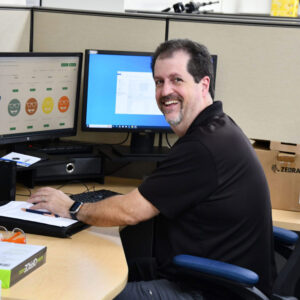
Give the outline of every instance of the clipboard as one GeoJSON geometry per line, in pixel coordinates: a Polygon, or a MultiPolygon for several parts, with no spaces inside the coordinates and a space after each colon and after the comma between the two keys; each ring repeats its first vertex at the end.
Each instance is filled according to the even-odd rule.
{"type": "Polygon", "coordinates": [[[0,225],[5,226],[9,231],[17,227],[21,229],[26,233],[42,235],[65,238],[69,237],[74,234],[91,226],[82,222],[63,218],[56,218],[44,216],[27,212],[22,212],[20,208],[28,208],[31,204],[21,201],[12,201],[5,205],[0,207],[0,225]]]}
{"type": "Polygon", "coordinates": [[[66,238],[80,231],[89,227],[89,225],[79,221],[73,224],[66,227],[61,227],[30,221],[17,219],[13,218],[0,216],[0,225],[5,226],[8,230],[12,230],[17,227],[21,229],[26,233],[42,235],[55,237],[66,238]]]}

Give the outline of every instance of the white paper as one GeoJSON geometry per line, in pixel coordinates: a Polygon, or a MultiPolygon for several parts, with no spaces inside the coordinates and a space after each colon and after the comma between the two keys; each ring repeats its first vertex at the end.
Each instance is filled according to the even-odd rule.
{"type": "Polygon", "coordinates": [[[69,218],[56,217],[38,214],[30,212],[23,211],[22,208],[29,208],[33,205],[32,204],[24,201],[11,201],[7,204],[2,206],[0,206],[0,216],[13,218],[31,221],[61,227],[66,227],[73,224],[77,222],[76,220],[68,219],[69,218]]]}
{"type": "Polygon", "coordinates": [[[1,160],[12,161],[16,162],[18,166],[28,167],[37,162],[41,160],[41,158],[27,155],[25,155],[20,153],[12,152],[0,158],[1,160]]]}

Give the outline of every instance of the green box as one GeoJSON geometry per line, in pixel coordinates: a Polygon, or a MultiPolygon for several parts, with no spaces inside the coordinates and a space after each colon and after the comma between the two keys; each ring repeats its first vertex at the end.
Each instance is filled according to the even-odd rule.
{"type": "Polygon", "coordinates": [[[2,288],[8,288],[20,280],[45,263],[46,259],[46,246],[39,246],[35,245],[21,244],[6,242],[0,242],[0,279],[2,282],[2,288]]]}

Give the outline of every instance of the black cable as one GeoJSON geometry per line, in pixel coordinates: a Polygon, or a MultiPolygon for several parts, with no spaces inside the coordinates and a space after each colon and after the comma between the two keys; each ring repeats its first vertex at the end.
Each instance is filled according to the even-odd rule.
{"type": "Polygon", "coordinates": [[[126,138],[122,141],[120,143],[112,144],[109,145],[120,145],[124,143],[128,140],[129,136],[129,132],[127,132],[126,138]]]}
{"type": "MultiPolygon", "coordinates": [[[[203,3],[191,1],[184,5],[182,2],[175,3],[173,6],[174,12],[177,13],[193,13],[197,14],[201,13],[199,10],[199,8],[205,6],[215,4],[220,2],[221,1],[217,1],[201,2],[203,3]]],[[[166,12],[170,11],[171,8],[166,8],[166,9],[161,12],[166,12]]]]}
{"type": "Polygon", "coordinates": [[[189,13],[202,13],[199,10],[199,8],[205,6],[215,4],[220,2],[218,1],[212,1],[200,3],[201,2],[196,2],[196,3],[191,1],[191,2],[185,5],[186,9],[186,12],[189,13]]]}
{"type": "Polygon", "coordinates": [[[166,132],[165,136],[167,144],[168,144],[169,148],[173,147],[171,146],[168,138],[168,133],[166,132]]]}
{"type": "Polygon", "coordinates": [[[200,4],[200,6],[204,6],[208,5],[215,4],[219,3],[221,1],[211,1],[209,2],[205,2],[200,4]]]}
{"type": "MultiPolygon", "coordinates": [[[[78,183],[83,185],[86,189],[86,190],[82,192],[89,192],[90,190],[88,186],[83,182],[78,180],[71,180],[73,181],[69,181],[57,187],[56,189],[60,190],[61,189],[65,186],[72,183],[78,183]]],[[[66,193],[65,191],[65,194],[69,196],[69,195],[73,195],[75,193],[66,193]]]]}
{"type": "Polygon", "coordinates": [[[129,134],[131,133],[127,132],[127,134],[124,140],[118,143],[112,143],[114,144],[110,143],[100,143],[96,145],[107,145],[112,146],[117,145],[121,145],[127,141],[129,137],[129,134]]]}
{"type": "Polygon", "coordinates": [[[111,176],[115,173],[129,165],[131,162],[128,162],[123,165],[117,168],[108,174],[105,174],[105,176],[111,176]]]}
{"type": "Polygon", "coordinates": [[[162,133],[159,133],[159,137],[158,144],[159,147],[162,147],[162,133]]]}

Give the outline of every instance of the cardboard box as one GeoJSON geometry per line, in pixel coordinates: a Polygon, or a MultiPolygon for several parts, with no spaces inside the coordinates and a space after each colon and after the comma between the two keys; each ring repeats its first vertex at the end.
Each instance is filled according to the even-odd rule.
{"type": "Polygon", "coordinates": [[[39,267],[46,262],[46,246],[41,246],[24,244],[20,244],[8,242],[4,242],[0,241],[0,279],[2,282],[2,288],[8,288],[39,267]]]}
{"type": "Polygon", "coordinates": [[[258,143],[254,143],[254,148],[263,167],[266,175],[269,186],[272,206],[272,208],[277,209],[296,211],[300,211],[300,149],[299,145],[294,145],[277,142],[271,142],[268,148],[262,146],[258,143]]]}

